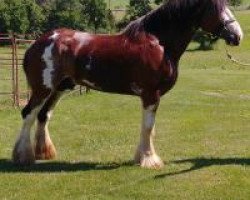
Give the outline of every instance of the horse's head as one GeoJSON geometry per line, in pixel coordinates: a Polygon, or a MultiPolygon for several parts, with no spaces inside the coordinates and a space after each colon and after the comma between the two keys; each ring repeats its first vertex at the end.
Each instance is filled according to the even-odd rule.
{"type": "MultiPolygon", "coordinates": [[[[227,44],[234,46],[238,46],[243,38],[243,33],[239,23],[234,16],[230,10],[227,6],[226,3],[223,4],[225,5],[221,5],[221,6],[216,8],[214,5],[208,6],[200,25],[203,30],[211,33],[216,36],[225,40],[227,44]]],[[[221,2],[227,2],[225,1],[221,1],[209,0],[209,2],[213,3],[217,2],[221,3],[221,2]]]]}

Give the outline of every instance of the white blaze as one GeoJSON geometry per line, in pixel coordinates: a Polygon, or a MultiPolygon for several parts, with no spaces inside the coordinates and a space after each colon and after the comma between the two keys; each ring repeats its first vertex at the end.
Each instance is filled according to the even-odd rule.
{"type": "Polygon", "coordinates": [[[52,43],[47,47],[46,47],[43,56],[42,54],[42,59],[43,59],[46,65],[46,66],[43,72],[43,84],[47,87],[51,89],[53,88],[52,81],[52,73],[54,70],[54,65],[53,61],[52,52],[54,45],[54,43],[52,43]]]}
{"type": "Polygon", "coordinates": [[[240,25],[238,21],[237,21],[235,17],[232,13],[229,8],[226,7],[226,8],[222,16],[224,20],[224,21],[235,20],[235,21],[230,24],[227,25],[230,31],[231,31],[238,35],[241,41],[243,39],[243,35],[244,35],[240,25]]]}

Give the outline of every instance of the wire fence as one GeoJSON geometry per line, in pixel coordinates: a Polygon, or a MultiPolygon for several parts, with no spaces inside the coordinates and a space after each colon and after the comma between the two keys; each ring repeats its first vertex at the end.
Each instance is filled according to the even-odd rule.
{"type": "Polygon", "coordinates": [[[9,34],[4,34],[0,33],[0,95],[1,99],[7,99],[7,100],[11,99],[13,106],[19,106],[23,104],[27,99],[29,95],[29,92],[24,74],[22,71],[22,66],[25,49],[35,40],[30,40],[24,39],[27,35],[9,34]]]}

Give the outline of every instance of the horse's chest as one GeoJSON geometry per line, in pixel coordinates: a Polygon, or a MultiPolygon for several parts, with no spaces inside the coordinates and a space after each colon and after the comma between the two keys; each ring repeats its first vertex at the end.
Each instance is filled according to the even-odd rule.
{"type": "Polygon", "coordinates": [[[178,70],[177,66],[172,63],[173,62],[167,61],[165,65],[162,67],[159,78],[158,89],[160,91],[161,95],[163,95],[168,91],[175,85],[178,75],[178,70]]]}

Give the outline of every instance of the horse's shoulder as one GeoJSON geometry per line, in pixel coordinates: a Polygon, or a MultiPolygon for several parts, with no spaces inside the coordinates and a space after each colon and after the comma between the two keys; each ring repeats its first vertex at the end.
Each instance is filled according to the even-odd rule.
{"type": "Polygon", "coordinates": [[[163,50],[163,46],[160,45],[158,38],[153,35],[143,32],[139,33],[133,38],[124,36],[124,39],[122,40],[128,41],[126,42],[130,44],[129,45],[142,48],[146,51],[153,52],[157,51],[157,52],[161,53],[163,50]]]}

